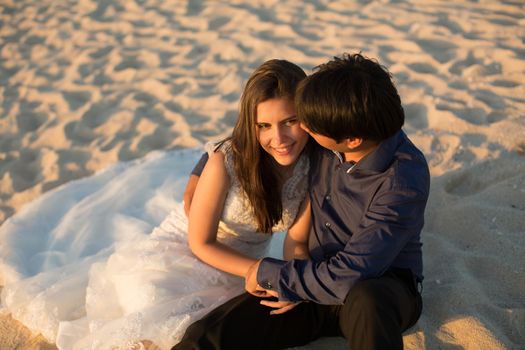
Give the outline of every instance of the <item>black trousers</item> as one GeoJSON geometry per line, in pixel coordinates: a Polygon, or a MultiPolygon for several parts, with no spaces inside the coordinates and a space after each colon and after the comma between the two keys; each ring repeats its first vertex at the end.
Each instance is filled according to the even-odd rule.
{"type": "Polygon", "coordinates": [[[310,302],[304,302],[282,315],[269,315],[270,309],[260,304],[260,299],[246,293],[232,299],[211,312],[188,328],[181,342],[173,347],[172,350],[204,350],[221,349],[225,350],[248,349],[283,349],[289,347],[304,345],[320,337],[341,336],[345,337],[351,350],[384,349],[403,349],[402,332],[409,328],[417,322],[422,310],[422,300],[411,272],[404,269],[398,269],[387,272],[379,278],[360,281],[350,291],[343,305],[322,305],[310,302]]]}

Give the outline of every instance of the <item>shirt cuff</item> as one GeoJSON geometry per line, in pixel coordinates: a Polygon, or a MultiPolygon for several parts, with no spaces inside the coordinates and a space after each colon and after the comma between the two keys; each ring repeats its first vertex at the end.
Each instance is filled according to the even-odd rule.
{"type": "Polygon", "coordinates": [[[257,281],[260,286],[266,289],[271,290],[278,291],[278,286],[281,268],[286,264],[286,261],[281,260],[273,258],[264,258],[261,262],[258,269],[257,274],[257,281]]]}

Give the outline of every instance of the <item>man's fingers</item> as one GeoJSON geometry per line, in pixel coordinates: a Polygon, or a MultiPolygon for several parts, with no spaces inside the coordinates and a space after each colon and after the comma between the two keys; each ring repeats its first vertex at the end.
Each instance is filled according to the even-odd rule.
{"type": "Polygon", "coordinates": [[[290,305],[289,305],[282,308],[276,309],[271,311],[270,314],[273,315],[282,314],[294,308],[297,304],[295,303],[290,305]]]}
{"type": "Polygon", "coordinates": [[[247,291],[251,294],[257,297],[270,297],[272,296],[268,294],[266,290],[257,290],[253,291],[247,291]]]}
{"type": "Polygon", "coordinates": [[[264,305],[274,309],[269,313],[272,315],[282,314],[294,308],[294,307],[300,303],[297,303],[286,301],[274,301],[262,300],[259,304],[264,305]]]}
{"type": "Polygon", "coordinates": [[[247,291],[251,294],[258,297],[267,297],[278,296],[278,293],[275,292],[270,290],[265,289],[259,285],[257,285],[254,291],[247,291]]]}
{"type": "Polygon", "coordinates": [[[257,285],[254,292],[249,292],[254,295],[268,297],[274,297],[278,298],[279,297],[279,293],[276,291],[265,289],[259,285],[257,285]]]}
{"type": "Polygon", "coordinates": [[[271,296],[278,298],[279,298],[279,293],[277,291],[271,290],[265,290],[268,295],[271,296]]]}
{"type": "Polygon", "coordinates": [[[275,309],[270,312],[271,315],[275,315],[282,314],[292,309],[299,304],[300,304],[300,302],[280,301],[275,301],[264,300],[260,301],[261,306],[262,305],[275,309]]]}
{"type": "Polygon", "coordinates": [[[289,304],[288,302],[272,301],[267,300],[263,300],[259,302],[262,305],[267,306],[271,308],[280,308],[289,304]]]}

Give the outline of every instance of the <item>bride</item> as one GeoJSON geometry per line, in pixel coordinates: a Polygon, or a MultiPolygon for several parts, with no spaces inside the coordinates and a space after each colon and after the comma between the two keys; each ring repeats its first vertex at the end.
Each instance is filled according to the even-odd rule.
{"type": "MultiPolygon", "coordinates": [[[[34,249],[40,242],[13,242],[7,239],[0,250],[0,273],[10,276],[2,292],[2,306],[35,332],[40,332],[61,349],[139,349],[154,345],[165,350],[177,343],[189,325],[216,307],[243,291],[244,276],[252,264],[267,254],[272,232],[288,230],[285,248],[285,257],[304,257],[306,253],[307,211],[309,207],[307,189],[309,136],[301,129],[295,114],[293,96],[296,85],[306,76],[298,66],[283,60],[270,60],[261,65],[249,78],[240,101],[239,117],[230,137],[216,145],[208,144],[206,148],[209,158],[203,170],[192,200],[187,221],[182,203],[177,203],[165,220],[148,235],[116,233],[112,247],[102,247],[107,233],[81,229],[62,243],[63,247],[48,246],[48,251],[29,257],[31,261],[45,261],[45,266],[33,271],[25,266],[24,251],[34,249]],[[101,237],[100,241],[81,239],[88,234],[101,237]]],[[[129,193],[113,188],[112,201],[117,207],[123,200],[132,198],[129,193]]],[[[47,196],[48,208],[55,205],[67,211],[60,197],[47,196]]],[[[15,218],[6,222],[0,233],[0,238],[19,224],[15,218]]],[[[87,196],[81,201],[93,212],[97,212],[98,201],[87,196]]],[[[107,220],[102,209],[88,220],[107,220]]],[[[80,222],[82,211],[78,211],[74,222],[80,222]]],[[[142,186],[140,178],[135,188],[142,186]]]]}

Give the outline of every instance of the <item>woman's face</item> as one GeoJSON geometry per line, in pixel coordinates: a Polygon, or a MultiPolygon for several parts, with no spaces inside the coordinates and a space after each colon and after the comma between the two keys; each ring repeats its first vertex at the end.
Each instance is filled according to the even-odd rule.
{"type": "Polygon", "coordinates": [[[295,163],[302,151],[308,140],[308,134],[301,128],[295,112],[293,101],[285,98],[273,98],[257,104],[257,119],[256,123],[258,140],[263,149],[273,157],[277,163],[283,166],[291,165],[295,163]]]}

